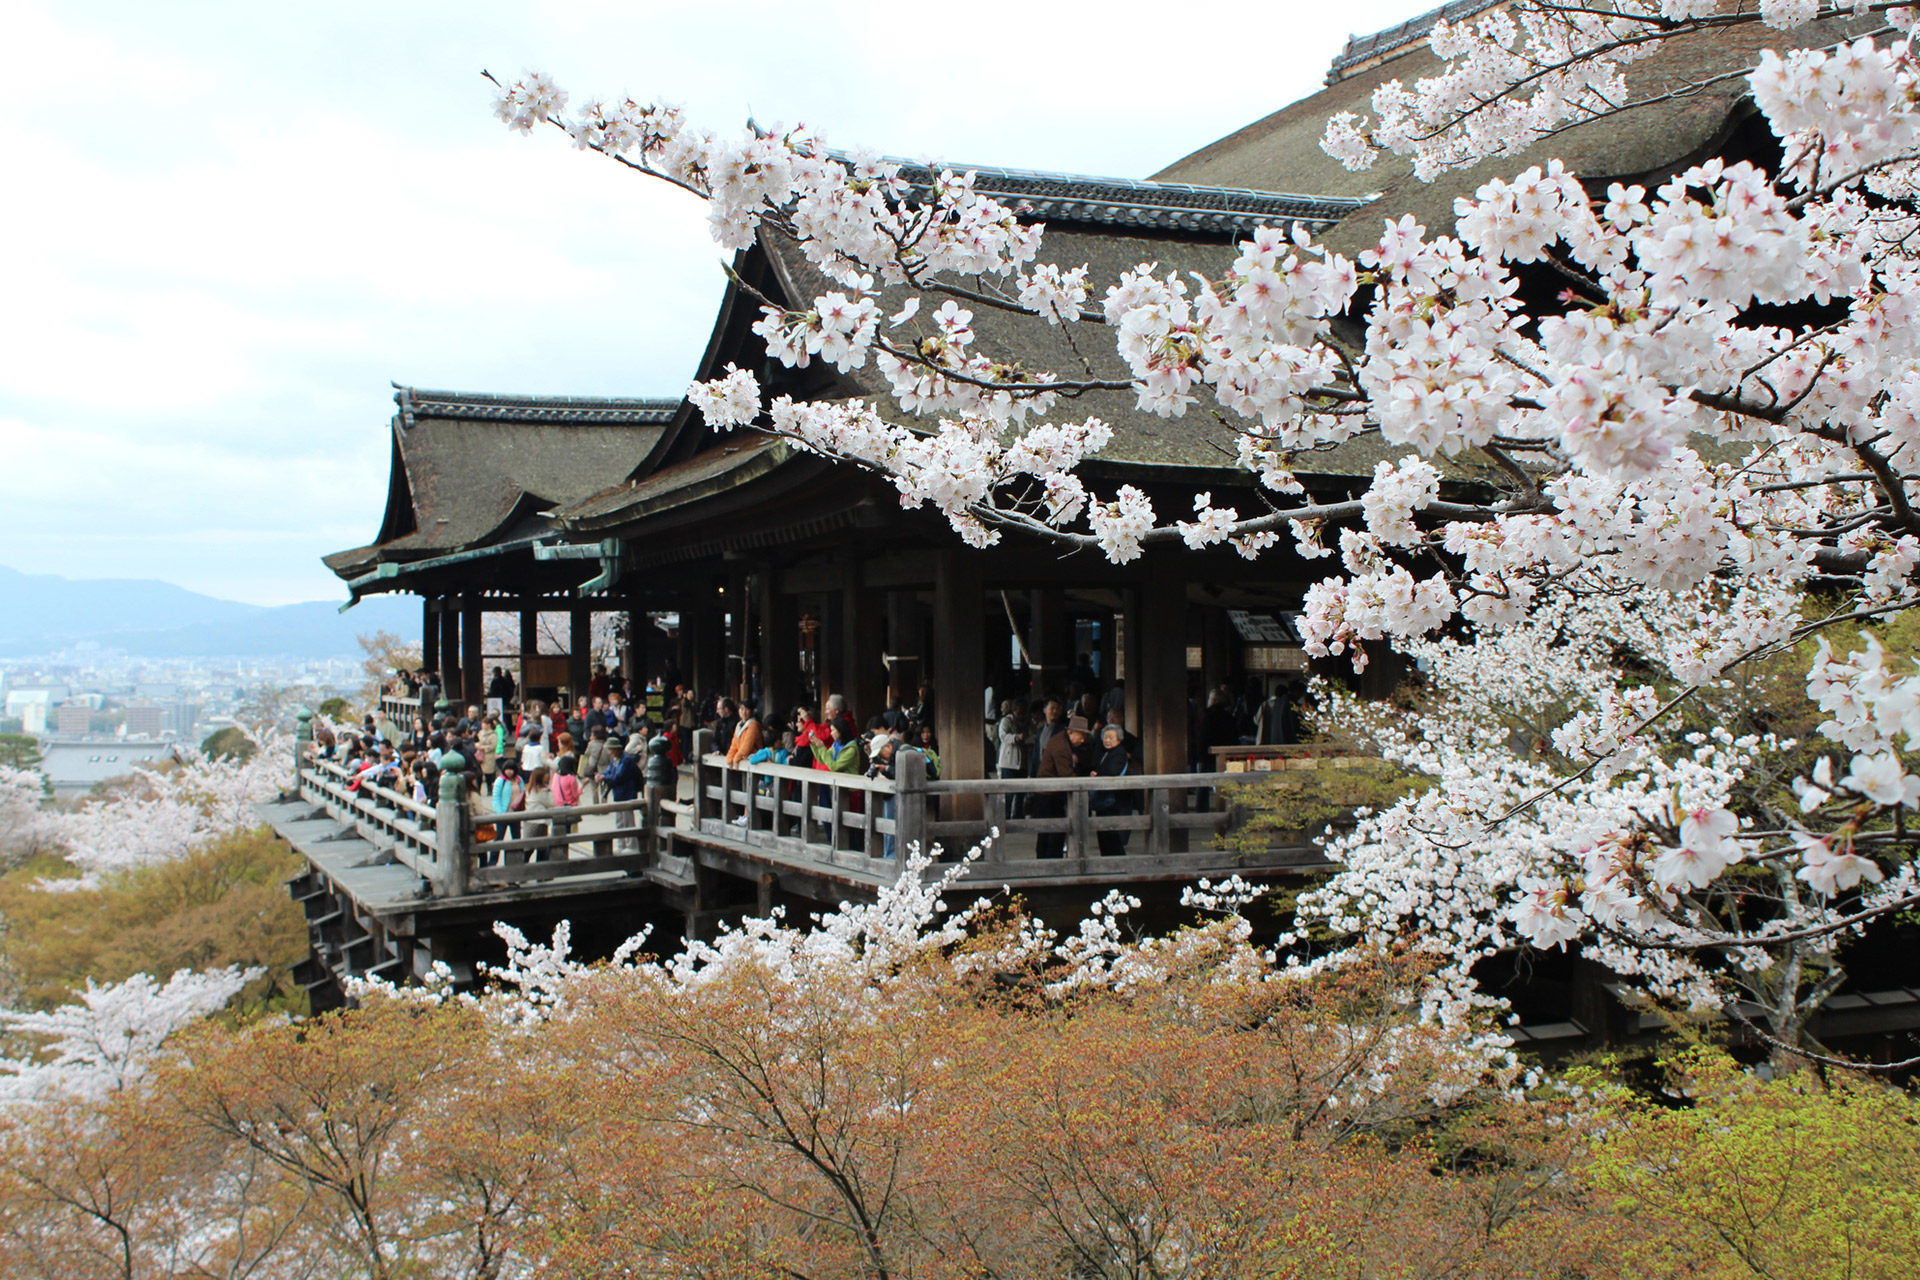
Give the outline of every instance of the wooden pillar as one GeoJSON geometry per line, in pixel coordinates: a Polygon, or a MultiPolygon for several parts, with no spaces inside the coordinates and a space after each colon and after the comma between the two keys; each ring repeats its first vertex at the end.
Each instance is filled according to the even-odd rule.
{"type": "Polygon", "coordinates": [[[703,698],[712,691],[724,694],[726,638],[724,610],[730,602],[727,595],[714,588],[697,588],[694,602],[683,613],[683,622],[691,622],[689,634],[690,660],[689,680],[696,695],[703,698]]]}
{"type": "Polygon", "coordinates": [[[673,664],[677,673],[676,680],[681,683],[691,683],[693,664],[693,651],[691,629],[691,601],[685,593],[675,596],[675,611],[679,620],[674,642],[674,653],[673,664]]]}
{"type": "Polygon", "coordinates": [[[748,667],[757,657],[757,648],[754,643],[754,629],[758,622],[759,608],[752,595],[750,577],[743,568],[736,566],[729,571],[727,601],[728,621],[722,668],[728,695],[735,698],[744,710],[751,696],[748,667]]]}
{"type": "Polygon", "coordinates": [[[1142,606],[1142,592],[1135,586],[1122,591],[1124,625],[1118,638],[1117,652],[1121,678],[1125,681],[1123,712],[1126,728],[1138,736],[1143,720],[1141,693],[1141,673],[1143,658],[1141,639],[1144,622],[1142,606]]]}
{"type": "Polygon", "coordinates": [[[422,627],[420,651],[420,666],[424,668],[432,665],[437,646],[437,632],[435,615],[435,602],[432,597],[422,596],[422,627]]]}
{"type": "Polygon", "coordinates": [[[481,605],[476,598],[468,597],[462,601],[461,615],[461,696],[465,703],[482,705],[486,682],[483,653],[482,626],[483,621],[481,605]]]}
{"type": "Polygon", "coordinates": [[[889,706],[903,702],[913,706],[923,668],[922,639],[917,592],[910,589],[897,589],[886,592],[886,654],[891,659],[887,664],[888,700],[889,706]]]}
{"type": "Polygon", "coordinates": [[[1186,674],[1185,656],[1187,607],[1185,580],[1174,561],[1150,561],[1140,593],[1139,657],[1137,673],[1129,667],[1130,686],[1136,681],[1140,720],[1128,726],[1141,737],[1145,771],[1150,774],[1184,773],[1188,769],[1186,674]]]}
{"type": "Polygon", "coordinates": [[[460,684],[462,670],[460,658],[460,618],[452,600],[442,599],[440,612],[438,669],[444,698],[451,703],[458,703],[462,695],[460,684]]]}
{"type": "Polygon", "coordinates": [[[756,575],[758,610],[761,619],[759,657],[762,693],[760,713],[763,717],[770,716],[779,724],[802,697],[802,686],[799,662],[799,610],[797,597],[779,590],[774,572],[766,571],[756,575]]]}
{"type": "Polygon", "coordinates": [[[862,588],[857,571],[852,571],[841,593],[842,676],[838,692],[846,698],[849,712],[858,728],[863,728],[868,719],[883,710],[886,694],[885,672],[882,661],[886,620],[884,608],[879,606],[876,593],[862,588]]]}
{"type": "Polygon", "coordinates": [[[1228,680],[1231,652],[1236,636],[1224,606],[1208,605],[1201,608],[1204,642],[1202,659],[1204,688],[1208,694],[1219,684],[1228,680]]]}
{"type": "Polygon", "coordinates": [[[585,695],[591,678],[592,610],[585,605],[576,605],[570,609],[569,659],[568,664],[568,695],[574,701],[585,695]]]}
{"type": "Polygon", "coordinates": [[[1071,630],[1066,616],[1065,593],[1062,589],[1052,588],[1030,592],[1030,631],[1028,643],[1029,654],[1037,669],[1032,697],[1063,696],[1073,659],[1071,630]]]}
{"type": "MultiPolygon", "coordinates": [[[[984,684],[982,577],[978,554],[962,551],[946,551],[938,557],[934,593],[934,651],[931,670],[935,685],[935,717],[944,779],[980,779],[986,777],[985,744],[982,716],[984,684]]],[[[980,797],[956,797],[954,819],[975,819],[981,814],[980,797]]]]}
{"type": "MultiPolygon", "coordinates": [[[[538,654],[538,609],[523,606],[519,614],[519,645],[520,655],[523,659],[538,654]]],[[[523,664],[521,679],[522,690],[520,696],[525,697],[525,673],[523,664]]]]}

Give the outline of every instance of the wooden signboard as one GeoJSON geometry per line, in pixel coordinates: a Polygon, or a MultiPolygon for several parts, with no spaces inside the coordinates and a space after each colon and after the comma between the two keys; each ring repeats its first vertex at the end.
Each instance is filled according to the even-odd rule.
{"type": "Polygon", "coordinates": [[[569,683],[569,658],[565,655],[521,656],[521,684],[523,688],[538,689],[559,688],[569,683]]]}
{"type": "Polygon", "coordinates": [[[1303,648],[1273,645],[1250,645],[1245,650],[1245,667],[1248,672],[1276,673],[1285,672],[1302,672],[1307,669],[1308,659],[1303,648]]]}

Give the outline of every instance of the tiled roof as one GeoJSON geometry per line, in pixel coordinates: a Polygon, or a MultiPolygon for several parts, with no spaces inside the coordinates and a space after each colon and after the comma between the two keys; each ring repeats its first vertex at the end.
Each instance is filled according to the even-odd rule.
{"type": "MultiPolygon", "coordinates": [[[[1352,197],[1331,197],[977,166],[942,165],[938,168],[975,174],[975,189],[1042,220],[1149,229],[1228,233],[1249,231],[1255,226],[1297,222],[1318,226],[1335,222],[1366,202],[1352,197]]],[[[896,159],[902,177],[922,193],[930,189],[937,170],[927,164],[896,159]]]]}
{"type": "Polygon", "coordinates": [[[395,396],[403,427],[410,428],[416,419],[427,418],[534,423],[604,425],[666,425],[680,406],[680,399],[651,399],[509,395],[429,390],[397,386],[395,396]]]}

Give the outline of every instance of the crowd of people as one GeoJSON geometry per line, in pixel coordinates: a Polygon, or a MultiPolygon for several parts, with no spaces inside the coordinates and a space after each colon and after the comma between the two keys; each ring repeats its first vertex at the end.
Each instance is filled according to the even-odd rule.
{"type": "MultiPolygon", "coordinates": [[[[698,696],[686,684],[661,678],[641,690],[597,665],[585,695],[570,700],[520,699],[514,680],[495,667],[483,702],[437,711],[440,682],[432,670],[398,673],[389,690],[418,699],[421,713],[403,726],[376,709],[354,730],[322,730],[320,754],[348,763],[355,787],[368,780],[426,803],[435,799],[440,761],[448,750],[461,754],[477,831],[483,840],[546,836],[572,824],[516,818],[516,814],[646,799],[649,829],[657,826],[659,806],[675,797],[680,766],[691,758],[698,730],[710,732],[710,748],[733,766],[774,763],[867,777],[896,778],[903,748],[918,750],[928,779],[939,779],[942,765],[930,684],[897,699],[861,723],[840,694],[767,715],[717,692],[698,696]]],[[[989,766],[1002,780],[1132,776],[1143,773],[1141,741],[1125,724],[1126,689],[1117,681],[1096,692],[1091,677],[1073,681],[1062,698],[989,700],[983,724],[989,766]]],[[[1295,687],[1233,689],[1223,683],[1189,704],[1191,764],[1195,772],[1210,770],[1216,745],[1297,741],[1300,709],[1295,687]]],[[[1008,818],[1061,818],[1068,812],[1066,792],[1039,788],[1009,795],[1008,818]]],[[[1089,806],[1099,818],[1140,812],[1142,791],[1103,787],[1090,793],[1089,806]]],[[[1130,833],[1105,829],[1096,833],[1102,855],[1124,854],[1130,833]]],[[[1066,836],[1043,831],[1036,844],[1041,858],[1063,857],[1066,836]]]]}

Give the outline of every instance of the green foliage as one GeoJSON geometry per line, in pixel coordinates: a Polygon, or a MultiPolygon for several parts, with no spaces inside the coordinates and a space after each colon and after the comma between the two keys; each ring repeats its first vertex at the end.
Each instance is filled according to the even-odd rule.
{"type": "Polygon", "coordinates": [[[265,967],[269,972],[235,1003],[246,1012],[304,1007],[304,994],[290,981],[289,969],[308,953],[304,919],[284,889],[284,881],[299,871],[302,862],[263,829],[218,840],[182,858],[110,877],[98,889],[52,893],[34,886],[38,880],[72,873],[70,866],[57,858],[39,857],[0,878],[0,917],[8,923],[0,953],[14,989],[6,1002],[16,1007],[45,1008],[68,1002],[87,978],[111,984],[143,971],[163,977],[181,968],[218,968],[233,964],[265,967]]]}
{"type": "Polygon", "coordinates": [[[346,698],[336,696],[323,700],[316,709],[318,714],[332,721],[339,722],[346,718],[350,705],[346,698]]]}
{"type": "Polygon", "coordinates": [[[0,733],[0,764],[20,769],[31,769],[37,767],[43,758],[39,748],[38,740],[32,736],[18,733],[0,733]]]}
{"type": "Polygon", "coordinates": [[[1920,1256],[1920,1098],[1877,1081],[1844,1077],[1824,1082],[1810,1071],[1767,1082],[1746,1074],[1723,1054],[1697,1049],[1669,1063],[1675,1087],[1693,1100],[1676,1110],[1622,1094],[1609,1100],[1611,1124],[1585,1174],[1598,1193],[1610,1196],[1634,1228],[1625,1235],[1628,1273],[1721,1280],[1792,1277],[1796,1280],[1907,1280],[1920,1256]]]}
{"type": "Polygon", "coordinates": [[[1228,804],[1246,808],[1248,820],[1222,838],[1227,847],[1249,850],[1265,849],[1276,835],[1298,833],[1307,840],[1318,836],[1327,825],[1343,821],[1362,808],[1378,810],[1431,787],[1432,780],[1379,759],[1356,756],[1337,756],[1311,759],[1311,766],[1243,775],[1219,787],[1228,804]]]}
{"type": "Polygon", "coordinates": [[[211,758],[232,758],[243,762],[251,758],[256,749],[253,741],[238,727],[230,726],[216,731],[203,740],[200,747],[201,752],[211,758]]]}

